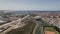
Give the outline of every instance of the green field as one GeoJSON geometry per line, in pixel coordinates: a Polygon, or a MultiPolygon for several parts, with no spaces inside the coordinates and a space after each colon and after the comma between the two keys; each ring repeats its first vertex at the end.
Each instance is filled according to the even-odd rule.
{"type": "Polygon", "coordinates": [[[60,34],[60,32],[57,31],[53,28],[55,27],[45,27],[44,29],[44,33],[46,31],[51,31],[57,33],[55,34],[60,34]]]}

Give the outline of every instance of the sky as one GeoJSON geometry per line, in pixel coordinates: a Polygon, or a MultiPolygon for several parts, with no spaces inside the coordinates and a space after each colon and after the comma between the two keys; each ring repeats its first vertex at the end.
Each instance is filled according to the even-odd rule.
{"type": "Polygon", "coordinates": [[[60,11],[60,0],[0,0],[0,10],[40,10],[44,11],[42,10],[50,11],[51,10],[56,11],[60,11]]]}

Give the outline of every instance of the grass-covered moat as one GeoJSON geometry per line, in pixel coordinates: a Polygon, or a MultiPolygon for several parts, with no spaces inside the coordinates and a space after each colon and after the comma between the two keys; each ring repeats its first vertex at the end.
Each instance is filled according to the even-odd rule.
{"type": "Polygon", "coordinates": [[[24,23],[27,23],[27,25],[26,25],[22,28],[18,27],[20,28],[14,29],[6,33],[7,34],[33,34],[35,26],[37,25],[36,22],[36,21],[29,19],[28,18],[28,22],[26,19],[24,23]]]}
{"type": "Polygon", "coordinates": [[[37,19],[36,22],[37,20],[39,25],[38,28],[36,30],[36,34],[46,34],[45,31],[50,33],[46,33],[48,34],[51,33],[49,34],[56,32],[58,34],[60,34],[60,29],[55,26],[51,25],[45,21],[41,19],[37,19]],[[53,32],[49,32],[51,31],[49,30],[55,31],[53,32]],[[48,29],[49,31],[47,31],[48,29]]]}

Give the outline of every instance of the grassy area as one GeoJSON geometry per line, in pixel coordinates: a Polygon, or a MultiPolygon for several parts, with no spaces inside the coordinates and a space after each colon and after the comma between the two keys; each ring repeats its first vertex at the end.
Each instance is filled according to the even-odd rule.
{"type": "Polygon", "coordinates": [[[5,34],[33,34],[34,29],[36,25],[36,22],[33,20],[27,19],[29,20],[25,22],[29,23],[22,28],[18,28],[10,31],[5,34]]]}
{"type": "Polygon", "coordinates": [[[59,34],[58,30],[57,32],[53,27],[45,27],[44,30],[44,34],[45,32],[45,31],[49,31],[54,32],[57,34],[59,34]]]}

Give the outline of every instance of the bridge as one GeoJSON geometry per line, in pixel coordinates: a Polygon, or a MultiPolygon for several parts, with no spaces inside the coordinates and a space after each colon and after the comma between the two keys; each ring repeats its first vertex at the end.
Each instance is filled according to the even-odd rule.
{"type": "Polygon", "coordinates": [[[21,23],[21,20],[25,20],[24,19],[29,17],[29,15],[28,15],[15,21],[13,21],[11,22],[0,26],[0,34],[4,34],[9,31],[13,29],[15,29],[19,27],[21,27],[21,28],[27,24],[21,23]]]}

